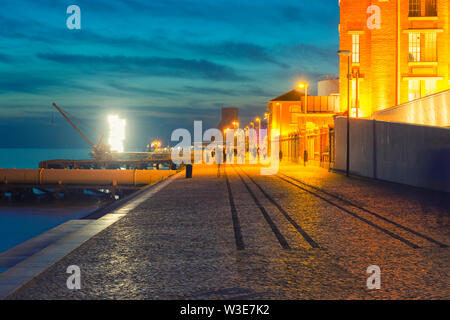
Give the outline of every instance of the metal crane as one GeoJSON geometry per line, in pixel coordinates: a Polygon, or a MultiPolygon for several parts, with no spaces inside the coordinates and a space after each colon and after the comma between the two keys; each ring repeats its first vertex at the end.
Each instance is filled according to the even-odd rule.
{"type": "Polygon", "coordinates": [[[93,158],[97,160],[109,160],[112,158],[111,154],[110,147],[102,143],[104,135],[82,121],[78,119],[66,111],[62,109],[54,103],[52,104],[71,125],[83,138],[92,148],[90,153],[93,158]],[[72,120],[71,118],[76,119],[80,123],[91,129],[100,135],[99,143],[95,144],[86,136],[72,120]]]}

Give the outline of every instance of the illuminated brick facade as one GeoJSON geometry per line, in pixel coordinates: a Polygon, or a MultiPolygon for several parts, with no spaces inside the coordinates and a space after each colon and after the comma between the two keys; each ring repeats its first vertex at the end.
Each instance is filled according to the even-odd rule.
{"type": "MultiPolygon", "coordinates": [[[[435,93],[449,89],[450,51],[449,19],[450,13],[449,0],[340,0],[340,50],[352,50],[350,58],[350,68],[352,76],[350,87],[350,103],[352,107],[352,116],[369,117],[376,111],[381,110],[435,93]],[[379,29],[376,22],[380,22],[379,29]],[[358,75],[359,81],[355,80],[358,75]]],[[[347,80],[348,60],[347,56],[340,56],[340,111],[347,110],[347,80]]]]}

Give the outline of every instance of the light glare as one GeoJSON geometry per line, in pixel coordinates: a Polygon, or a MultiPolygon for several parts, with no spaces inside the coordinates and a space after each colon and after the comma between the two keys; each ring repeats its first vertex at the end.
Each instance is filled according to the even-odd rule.
{"type": "Polygon", "coordinates": [[[124,119],[120,119],[119,116],[115,115],[110,115],[109,117],[108,115],[108,120],[110,129],[109,134],[109,141],[108,141],[111,148],[111,151],[119,152],[123,152],[124,150],[123,142],[125,139],[125,134],[126,120],[124,119]]]}

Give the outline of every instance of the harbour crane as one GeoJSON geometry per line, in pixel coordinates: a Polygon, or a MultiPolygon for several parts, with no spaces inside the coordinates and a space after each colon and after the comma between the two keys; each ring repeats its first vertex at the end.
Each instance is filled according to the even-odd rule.
{"type": "Polygon", "coordinates": [[[104,135],[96,130],[96,129],[83,122],[83,121],[75,117],[66,111],[62,109],[53,102],[53,105],[57,110],[71,125],[93,149],[89,152],[93,158],[97,160],[108,160],[112,159],[111,151],[109,146],[102,143],[104,135]],[[78,124],[80,123],[94,131],[101,136],[97,144],[93,143],[80,129],[72,120],[73,119],[78,120],[78,124]]]}

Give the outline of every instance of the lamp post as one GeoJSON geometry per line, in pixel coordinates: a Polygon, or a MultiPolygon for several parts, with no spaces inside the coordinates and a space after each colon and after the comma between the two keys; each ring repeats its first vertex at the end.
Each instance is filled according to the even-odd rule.
{"type": "Polygon", "coordinates": [[[257,138],[257,144],[259,147],[259,138],[261,126],[261,120],[258,116],[257,118],[256,116],[255,121],[258,125],[257,138]]]}
{"type": "MultiPolygon", "coordinates": [[[[305,90],[305,109],[303,117],[304,119],[304,156],[303,154],[304,159],[308,158],[307,157],[307,149],[308,151],[307,142],[307,123],[308,103],[308,83],[304,82],[299,84],[298,87],[305,90]]],[[[306,165],[306,161],[305,161],[305,165],[306,165]]],[[[300,130],[300,125],[299,128],[300,130]]]]}
{"type": "Polygon", "coordinates": [[[300,83],[299,85],[299,89],[300,88],[305,90],[305,114],[309,113],[308,112],[308,83],[300,83]]]}
{"type": "Polygon", "coordinates": [[[347,56],[348,62],[348,69],[347,76],[348,80],[347,89],[347,144],[346,149],[347,147],[346,154],[346,174],[347,178],[349,176],[350,166],[350,79],[351,81],[350,74],[350,58],[351,54],[352,54],[350,50],[339,50],[338,53],[341,56],[347,56]]]}

